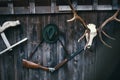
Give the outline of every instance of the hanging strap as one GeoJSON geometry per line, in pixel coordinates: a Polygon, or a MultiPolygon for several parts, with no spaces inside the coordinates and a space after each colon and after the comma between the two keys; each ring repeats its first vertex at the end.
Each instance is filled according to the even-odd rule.
{"type": "MultiPolygon", "coordinates": [[[[30,57],[29,55],[28,60],[31,60],[33,55],[34,55],[37,50],[41,45],[43,43],[43,39],[33,50],[30,54],[30,57]]],[[[64,45],[60,39],[58,39],[58,40],[63,48],[65,52],[66,56],[67,55],[69,54],[67,50],[64,45]]]]}
{"type": "Polygon", "coordinates": [[[28,60],[31,60],[32,57],[35,53],[41,44],[42,44],[43,40],[33,49],[34,50],[30,53],[30,57],[29,55],[28,60]]]}
{"type": "Polygon", "coordinates": [[[47,43],[52,44],[57,42],[58,41],[59,41],[64,50],[67,55],[68,53],[68,52],[61,40],[59,38],[60,35],[59,30],[56,24],[49,24],[45,26],[42,31],[42,40],[33,50],[30,54],[30,56],[28,58],[29,61],[37,50],[38,48],[43,42],[44,41],[47,43]]]}

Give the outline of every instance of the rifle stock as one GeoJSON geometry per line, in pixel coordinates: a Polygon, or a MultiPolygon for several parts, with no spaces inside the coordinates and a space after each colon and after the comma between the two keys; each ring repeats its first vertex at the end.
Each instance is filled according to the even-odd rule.
{"type": "Polygon", "coordinates": [[[22,62],[23,66],[27,68],[37,69],[41,68],[40,69],[46,70],[44,71],[49,71],[49,68],[43,66],[39,64],[37,64],[33,62],[23,59],[22,62]]]}
{"type": "Polygon", "coordinates": [[[61,63],[60,63],[54,67],[56,71],[58,69],[68,62],[68,59],[63,60],[61,63]]]}
{"type": "Polygon", "coordinates": [[[49,68],[48,68],[36,63],[29,61],[25,59],[22,60],[23,67],[27,68],[36,69],[41,69],[47,71],[51,71],[52,72],[58,69],[68,62],[68,59],[66,59],[64,60],[53,68],[50,68],[53,69],[55,70],[49,70],[51,69],[49,68]]]}

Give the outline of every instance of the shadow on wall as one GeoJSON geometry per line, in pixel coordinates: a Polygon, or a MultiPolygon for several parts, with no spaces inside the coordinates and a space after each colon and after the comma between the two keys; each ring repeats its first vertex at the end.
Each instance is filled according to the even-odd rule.
{"type": "MultiPolygon", "coordinates": [[[[114,52],[114,54],[117,54],[115,58],[118,58],[116,59],[116,62],[117,63],[110,76],[108,77],[108,80],[120,80],[120,30],[117,36],[118,38],[117,38],[117,41],[116,40],[114,44],[115,45],[115,50],[113,51],[114,52]],[[116,51],[115,50],[116,50],[116,51]],[[118,56],[117,56],[118,55],[118,56]]],[[[114,62],[115,62],[113,59],[114,62]]]]}
{"type": "Polygon", "coordinates": [[[108,40],[107,43],[111,43],[109,44],[113,47],[111,48],[109,48],[100,43],[97,44],[101,46],[97,47],[96,54],[97,54],[96,57],[96,76],[95,74],[96,79],[94,80],[120,80],[120,75],[119,77],[120,73],[120,27],[118,31],[117,29],[117,32],[113,34],[116,35],[113,37],[117,39],[113,41],[108,39],[106,40],[108,40]]]}

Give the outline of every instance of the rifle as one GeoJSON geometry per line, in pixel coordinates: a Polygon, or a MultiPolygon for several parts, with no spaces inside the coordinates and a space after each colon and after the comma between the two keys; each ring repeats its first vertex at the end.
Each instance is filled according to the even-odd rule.
{"type": "Polygon", "coordinates": [[[69,57],[65,59],[60,63],[53,68],[48,68],[36,63],[23,59],[22,62],[24,67],[28,68],[37,69],[44,69],[42,70],[53,72],[57,70],[65,64],[72,59],[77,55],[83,51],[85,49],[80,49],[70,55],[69,57]]]}
{"type": "MultiPolygon", "coordinates": [[[[31,56],[27,59],[31,60],[30,59],[36,51],[40,44],[42,43],[43,39],[48,43],[53,43],[57,41],[58,40],[61,44],[65,52],[65,53],[69,53],[68,52],[62,42],[58,37],[59,34],[57,30],[58,30],[56,26],[54,25],[50,25],[52,26],[47,25],[44,29],[43,34],[43,38],[41,42],[41,43],[38,44],[35,48],[30,55],[31,56]],[[49,30],[53,29],[52,30],[52,31],[49,30]],[[55,37],[56,34],[56,39],[55,37]],[[57,31],[57,35],[56,33],[57,31]]],[[[23,59],[22,62],[23,60],[23,66],[27,68],[32,68],[37,69],[38,68],[42,69],[46,71],[51,71],[52,72],[58,69],[68,62],[70,60],[76,56],[76,55],[80,53],[85,49],[81,49],[77,50],[77,51],[66,58],[60,63],[53,68],[49,68],[41,65],[39,64],[37,64],[33,62],[23,59]]]]}

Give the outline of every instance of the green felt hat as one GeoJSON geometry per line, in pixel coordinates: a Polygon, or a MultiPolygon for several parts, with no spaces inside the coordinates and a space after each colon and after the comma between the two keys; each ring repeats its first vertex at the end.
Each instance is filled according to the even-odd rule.
{"type": "Polygon", "coordinates": [[[59,38],[59,30],[56,24],[50,24],[46,25],[43,29],[42,35],[45,42],[50,43],[55,43],[59,38]]]}

